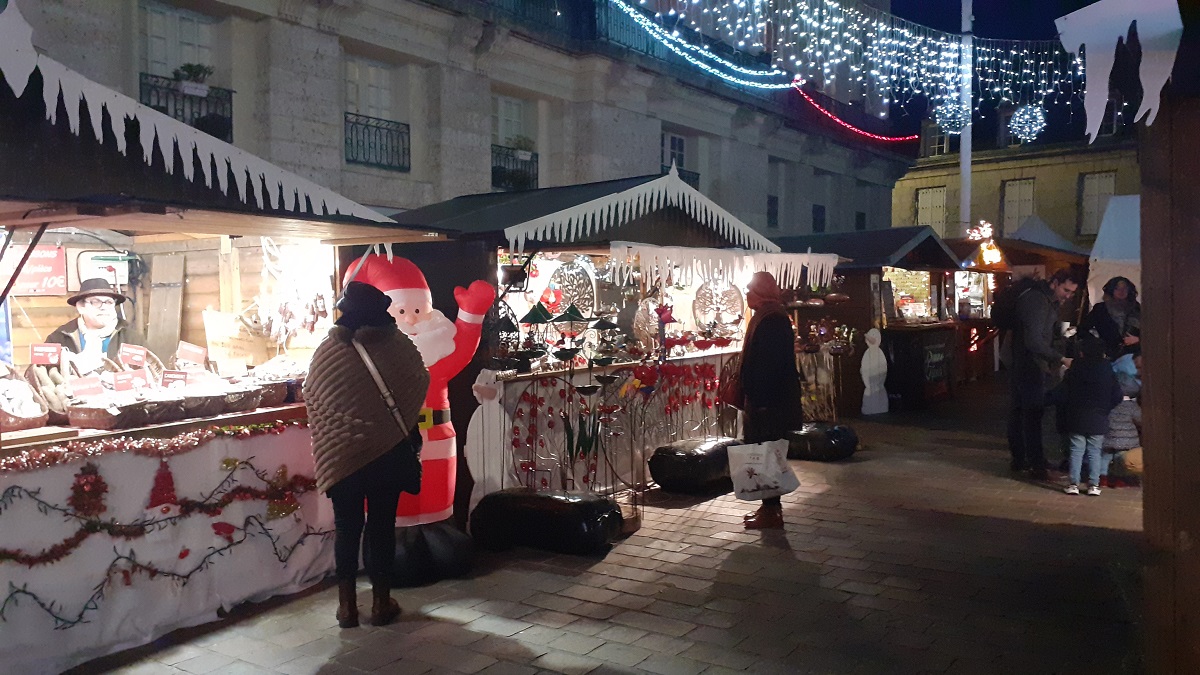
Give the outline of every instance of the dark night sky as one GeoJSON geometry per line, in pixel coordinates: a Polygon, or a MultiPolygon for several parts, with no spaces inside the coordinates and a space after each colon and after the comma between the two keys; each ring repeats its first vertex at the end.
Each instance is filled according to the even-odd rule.
{"type": "MultiPolygon", "coordinates": [[[[1052,39],[1056,37],[1054,19],[1092,3],[1096,0],[974,0],[975,36],[987,38],[1025,39],[1052,39]]],[[[902,17],[941,30],[959,32],[961,25],[961,5],[959,0],[892,0],[892,13],[902,17]]]]}

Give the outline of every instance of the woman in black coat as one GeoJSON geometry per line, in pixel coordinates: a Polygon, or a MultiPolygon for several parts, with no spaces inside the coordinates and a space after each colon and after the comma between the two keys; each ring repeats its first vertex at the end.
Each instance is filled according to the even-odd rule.
{"type": "Polygon", "coordinates": [[[1118,276],[1109,280],[1103,287],[1103,301],[1095,304],[1080,326],[1081,333],[1094,329],[1105,345],[1105,353],[1109,359],[1114,360],[1127,353],[1140,354],[1140,305],[1137,299],[1137,290],[1133,282],[1124,277],[1118,276]]]}
{"type": "MultiPolygon", "coordinates": [[[[754,312],[746,333],[741,362],[741,383],[744,400],[743,438],[746,443],[758,443],[785,438],[787,431],[801,428],[803,421],[800,379],[795,362],[795,334],[790,320],[781,305],[782,292],[773,276],[766,272],[755,272],[748,287],[747,304],[754,312]]],[[[765,498],[759,510],[744,517],[744,526],[749,529],[778,528],[783,526],[781,498],[765,498]]]]}

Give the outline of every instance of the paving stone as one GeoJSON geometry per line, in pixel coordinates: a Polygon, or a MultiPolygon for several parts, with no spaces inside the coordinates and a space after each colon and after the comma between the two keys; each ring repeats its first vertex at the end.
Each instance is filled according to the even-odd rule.
{"type": "Polygon", "coordinates": [[[678,656],[656,654],[639,663],[637,667],[642,670],[663,675],[698,675],[708,668],[709,664],[678,656]]]}
{"type": "Polygon", "coordinates": [[[565,675],[584,675],[604,664],[600,660],[589,657],[556,650],[552,650],[533,661],[531,665],[565,675]]]}
{"type": "Polygon", "coordinates": [[[676,637],[685,635],[697,626],[693,623],[667,618],[641,612],[626,611],[613,617],[612,621],[619,624],[676,637]]]}
{"type": "Polygon", "coordinates": [[[464,628],[471,631],[507,637],[529,628],[533,625],[526,622],[492,616],[484,616],[463,626],[464,628]]]}
{"type": "Polygon", "coordinates": [[[489,655],[455,646],[432,643],[427,643],[410,649],[404,654],[405,658],[412,658],[457,672],[471,674],[476,673],[496,663],[497,659],[489,655]]]}
{"type": "Polygon", "coordinates": [[[223,667],[235,662],[237,659],[226,655],[213,652],[209,652],[174,664],[174,667],[180,670],[198,675],[204,675],[218,671],[223,667]]]}

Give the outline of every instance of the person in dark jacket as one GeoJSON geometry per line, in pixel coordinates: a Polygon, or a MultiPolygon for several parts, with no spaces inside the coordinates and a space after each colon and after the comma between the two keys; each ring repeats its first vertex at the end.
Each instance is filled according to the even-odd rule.
{"type": "Polygon", "coordinates": [[[1095,304],[1080,326],[1080,331],[1095,330],[1104,343],[1107,357],[1113,361],[1125,354],[1140,354],[1140,316],[1141,306],[1137,299],[1137,290],[1133,282],[1124,277],[1118,276],[1109,280],[1103,287],[1103,301],[1095,304]]]}
{"type": "Polygon", "coordinates": [[[1070,484],[1063,490],[1068,494],[1078,495],[1083,461],[1086,454],[1089,471],[1089,484],[1088,495],[1096,496],[1100,495],[1101,452],[1104,442],[1104,435],[1109,431],[1109,413],[1123,400],[1124,396],[1111,364],[1105,357],[1105,343],[1096,333],[1081,333],[1078,357],[1067,371],[1063,381],[1052,394],[1052,398],[1063,403],[1065,411],[1064,426],[1070,434],[1071,442],[1070,467],[1070,484]]]}
{"type": "Polygon", "coordinates": [[[1032,470],[1032,477],[1037,480],[1048,479],[1046,456],[1044,452],[1042,422],[1046,405],[1047,393],[1063,368],[1072,362],[1053,347],[1053,340],[1060,306],[1074,296],[1080,281],[1071,269],[1057,271],[1048,282],[1040,282],[1023,293],[1017,300],[1015,323],[1011,340],[1012,349],[1010,383],[1011,404],[1008,425],[1008,440],[1012,459],[1010,468],[1014,471],[1032,470]]]}
{"type": "Polygon", "coordinates": [[[46,342],[59,344],[80,358],[72,359],[83,375],[102,367],[102,356],[116,361],[126,333],[126,323],[120,319],[119,306],[128,299],[103,279],[95,278],[82,281],[78,292],[68,298],[67,302],[77,310],[79,317],[59,327],[48,336],[46,342]]]}
{"type": "MultiPolygon", "coordinates": [[[[802,427],[803,419],[800,379],[795,362],[795,334],[790,320],[782,306],[782,292],[775,278],[767,272],[755,272],[748,286],[747,303],[754,313],[746,332],[741,363],[741,383],[744,400],[743,438],[746,443],[759,443],[784,438],[787,432],[802,427]]],[[[778,528],[783,526],[782,507],[780,497],[764,499],[759,510],[744,517],[744,526],[749,529],[778,528]]]]}

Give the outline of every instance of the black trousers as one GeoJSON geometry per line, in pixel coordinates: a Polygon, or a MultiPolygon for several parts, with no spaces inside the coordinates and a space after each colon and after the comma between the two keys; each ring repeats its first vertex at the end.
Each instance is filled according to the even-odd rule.
{"type": "Polygon", "coordinates": [[[365,525],[369,546],[369,556],[365,562],[367,571],[372,581],[389,582],[395,555],[395,516],[401,490],[401,473],[406,467],[405,453],[412,454],[411,450],[402,444],[368,464],[330,488],[326,494],[333,501],[335,532],[335,574],[339,581],[352,580],[357,576],[361,539],[365,525]],[[368,510],[364,517],[364,501],[368,510]]]}
{"type": "Polygon", "coordinates": [[[1008,423],[1008,439],[1013,468],[1018,469],[1028,468],[1036,470],[1046,470],[1047,464],[1043,444],[1043,418],[1045,407],[1039,402],[1033,405],[1023,401],[1014,401],[1010,409],[1008,423]]]}

